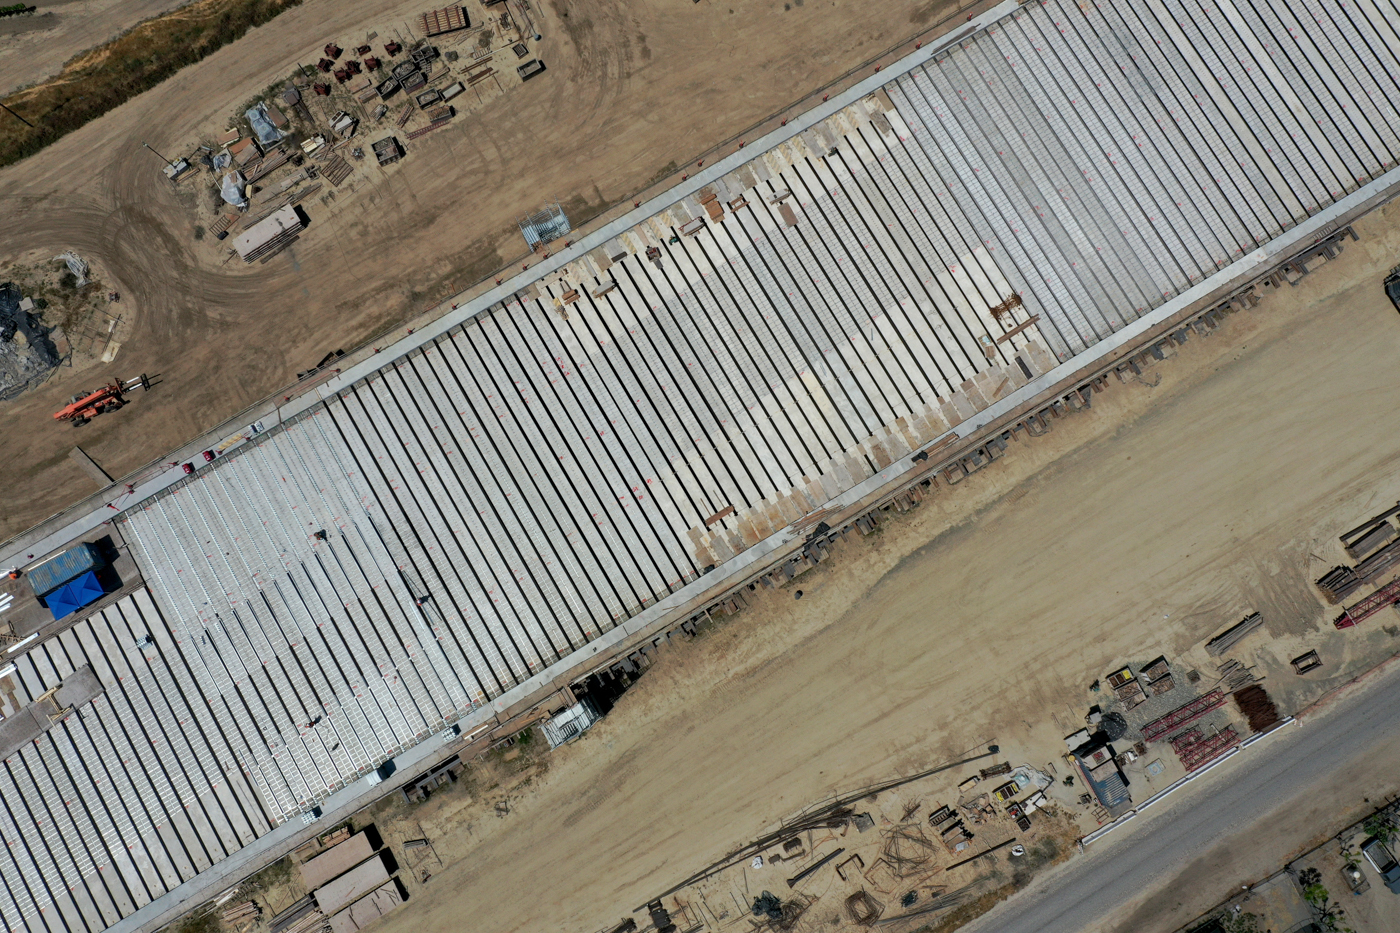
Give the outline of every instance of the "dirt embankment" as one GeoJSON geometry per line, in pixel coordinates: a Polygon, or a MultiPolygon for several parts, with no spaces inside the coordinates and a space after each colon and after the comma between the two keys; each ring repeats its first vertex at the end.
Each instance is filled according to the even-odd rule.
{"type": "Polygon", "coordinates": [[[134,325],[117,358],[100,373],[60,374],[50,385],[0,409],[0,431],[11,441],[0,477],[6,490],[0,536],[8,536],[60,509],[88,490],[87,480],[65,459],[72,438],[46,429],[45,420],[77,382],[145,372],[162,375],[162,386],[112,418],[85,427],[84,448],[114,476],[134,470],[283,385],[329,350],[354,344],[431,306],[524,251],[514,221],[553,197],[586,214],[631,197],[652,180],[940,20],[928,4],[897,0],[875,15],[863,5],[743,0],[696,4],[662,0],[602,0],[592,3],[529,4],[531,19],[544,38],[535,49],[549,71],[420,140],[371,193],[333,212],[310,210],[311,227],[293,248],[265,266],[222,265],[223,252],[195,238],[197,220],[141,143],[177,152],[193,138],[223,131],[227,113],[336,39],[348,47],[375,29],[400,28],[421,8],[392,0],[309,0],[24,162],[0,170],[0,257],[37,247],[56,253],[69,248],[108,269],[134,325]]]}
{"type": "MultiPolygon", "coordinates": [[[[1090,684],[1115,668],[1165,655],[1179,668],[1214,669],[1203,642],[1257,607],[1267,624],[1231,653],[1257,670],[1282,711],[1294,710],[1400,648],[1400,628],[1378,625],[1338,632],[1309,581],[1341,555],[1336,535],[1400,498],[1400,385],[1382,375],[1400,348],[1400,328],[1378,285],[1400,243],[1395,206],[1357,225],[1363,239],[1297,289],[1276,294],[1158,368],[1160,384],[1117,385],[1096,399],[1092,414],[1059,420],[1051,437],[1015,447],[1010,456],[889,524],[876,537],[844,543],[834,559],[801,578],[802,601],[790,589],[762,591],[751,609],[662,661],[585,740],[556,754],[550,772],[501,819],[476,824],[462,860],[435,875],[432,888],[384,924],[385,933],[452,930],[466,911],[478,930],[599,929],[810,802],[899,773],[910,773],[995,741],[1013,761],[1055,762],[1064,752],[1063,736],[1083,725],[1090,684]],[[1287,665],[1305,647],[1318,649],[1326,669],[1300,678],[1287,665]],[[526,880],[539,897],[496,897],[526,880]]],[[[1228,874],[1218,871],[1190,892],[1205,907],[1221,896],[1228,874]]]]}

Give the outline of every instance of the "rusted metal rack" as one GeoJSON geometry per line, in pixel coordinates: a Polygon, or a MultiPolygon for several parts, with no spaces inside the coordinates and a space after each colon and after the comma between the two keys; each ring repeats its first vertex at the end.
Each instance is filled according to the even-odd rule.
{"type": "Polygon", "coordinates": [[[1225,703],[1225,694],[1217,688],[1145,725],[1142,730],[1144,738],[1148,741],[1154,741],[1181,727],[1194,722],[1225,703]]]}

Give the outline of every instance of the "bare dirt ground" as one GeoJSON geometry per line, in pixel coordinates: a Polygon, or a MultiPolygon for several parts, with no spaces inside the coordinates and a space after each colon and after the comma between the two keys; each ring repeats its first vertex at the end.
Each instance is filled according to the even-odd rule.
{"type": "Polygon", "coordinates": [[[187,0],[47,0],[41,3],[36,1],[36,14],[0,20],[0,95],[58,73],[63,64],[75,55],[109,40],[143,20],[183,5],[187,0]]]}
{"type": "Polygon", "coordinates": [[[141,143],[179,150],[206,122],[223,116],[316,53],[328,38],[349,41],[376,24],[403,23],[422,7],[395,0],[310,0],[25,162],[0,170],[0,259],[32,249],[72,249],[107,269],[132,326],[115,362],[81,373],[63,369],[49,385],[0,410],[0,434],[7,438],[0,536],[12,535],[79,498],[91,488],[67,457],[76,433],[48,421],[78,381],[159,372],[163,384],[114,417],[83,427],[82,446],[114,477],[137,468],[289,382],[329,350],[356,344],[478,280],[525,250],[513,221],[553,196],[584,215],[630,196],[658,176],[938,21],[954,4],[893,0],[879,8],[814,0],[598,0],[531,0],[548,72],[423,139],[373,193],[330,218],[310,208],[312,226],[294,247],[265,266],[220,265],[224,254],[194,239],[196,218],[141,143]]]}
{"type": "MultiPolygon", "coordinates": [[[[830,561],[790,585],[804,590],[761,591],[755,606],[663,660],[590,735],[552,756],[551,768],[500,819],[474,819],[462,856],[380,929],[385,933],[433,933],[457,928],[465,915],[477,930],[600,929],[810,802],[890,776],[925,768],[996,741],[1014,762],[1056,760],[1092,698],[1086,687],[1115,667],[1165,654],[1175,665],[1208,667],[1203,642],[1253,609],[1264,612],[1266,632],[1240,643],[1235,655],[1267,676],[1265,685],[1286,714],[1400,649],[1400,629],[1389,615],[1339,634],[1309,581],[1341,557],[1336,535],[1400,498],[1400,385],[1389,364],[1400,350],[1400,326],[1378,283],[1400,249],[1399,206],[1359,223],[1362,240],[1298,288],[1272,296],[1207,340],[1195,339],[1141,385],[1119,386],[1096,398],[1093,414],[1060,420],[1052,437],[1017,447],[1007,459],[930,500],[871,539],[851,541],[830,561]],[[1317,647],[1327,667],[1306,678],[1283,672],[1300,647],[1317,647]]],[[[1162,895],[1182,917],[1212,905],[1237,882],[1214,861],[1162,895]]]]}

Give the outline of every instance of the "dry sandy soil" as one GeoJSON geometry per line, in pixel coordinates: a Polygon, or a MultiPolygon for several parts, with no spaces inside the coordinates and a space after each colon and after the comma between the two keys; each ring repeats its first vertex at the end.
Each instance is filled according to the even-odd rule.
{"type": "Polygon", "coordinates": [[[40,8],[32,15],[0,20],[0,97],[21,86],[32,84],[58,72],[64,63],[77,54],[111,39],[143,20],[183,5],[188,0],[40,0],[33,1],[40,8]]]}
{"type": "MultiPolygon", "coordinates": [[[[1126,662],[1141,664],[1163,652],[1178,665],[1207,667],[1202,642],[1255,608],[1264,613],[1267,635],[1241,644],[1237,657],[1269,676],[1266,685],[1285,712],[1298,709],[1340,681],[1400,650],[1400,630],[1385,616],[1340,634],[1308,581],[1341,557],[1336,535],[1400,498],[1400,385],[1391,365],[1400,349],[1400,324],[1378,285],[1400,248],[1399,205],[1358,224],[1362,240],[1295,290],[1275,294],[1207,340],[1196,339],[1139,385],[1119,386],[1096,398],[1093,414],[1060,420],[1052,437],[1016,447],[1008,458],[929,501],[873,538],[846,544],[836,558],[795,583],[806,595],[762,590],[757,605],[665,659],[583,741],[554,754],[550,770],[501,820],[476,821],[466,854],[380,929],[383,933],[437,933],[458,928],[467,915],[474,930],[598,930],[800,807],[834,792],[927,767],[996,740],[1013,761],[1055,759],[1092,700],[1086,685],[1126,662]],[[1328,665],[1323,677],[1299,678],[1283,670],[1301,647],[1317,647],[1328,665]]],[[[1216,903],[1237,881],[1217,863],[1162,896],[1182,917],[1216,903]]],[[[1134,918],[1133,929],[1169,927],[1148,909],[1134,918]]]]}
{"type": "Polygon", "coordinates": [[[7,456],[0,468],[0,538],[15,533],[94,490],[66,454],[78,442],[115,477],[136,469],[289,382],[329,350],[351,347],[489,274],[525,250],[513,221],[556,195],[578,213],[630,197],[669,166],[683,163],[932,24],[955,5],[939,0],[888,0],[879,9],[829,0],[532,0],[548,72],[422,140],[376,191],[321,225],[311,205],[312,227],[295,247],[265,266],[221,265],[223,252],[194,240],[195,218],[141,144],[179,152],[212,117],[220,118],[310,57],[329,38],[362,36],[369,27],[401,23],[422,7],[397,0],[310,0],[21,164],[0,170],[0,259],[24,251],[74,249],[107,268],[133,326],[115,362],[77,374],[64,369],[50,384],[0,411],[7,456]],[[161,374],[162,385],[114,418],[98,420],[77,433],[48,419],[80,382],[144,373],[161,374]]]}

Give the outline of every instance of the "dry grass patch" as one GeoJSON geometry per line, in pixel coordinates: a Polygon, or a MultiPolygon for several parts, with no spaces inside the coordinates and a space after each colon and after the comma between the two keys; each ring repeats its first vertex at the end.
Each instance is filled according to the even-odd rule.
{"type": "Polygon", "coordinates": [[[289,8],[299,5],[302,0],[200,0],[188,6],[142,23],[112,41],[75,57],[54,77],[5,97],[2,103],[34,126],[30,127],[8,115],[0,123],[0,166],[12,164],[30,155],[174,75],[179,69],[197,62],[289,8]]]}

